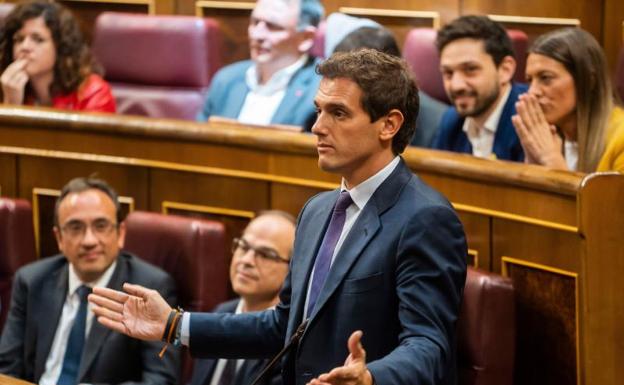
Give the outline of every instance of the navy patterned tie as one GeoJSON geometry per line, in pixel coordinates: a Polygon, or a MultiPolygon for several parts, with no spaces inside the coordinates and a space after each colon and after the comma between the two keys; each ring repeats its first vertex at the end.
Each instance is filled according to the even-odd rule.
{"type": "Polygon", "coordinates": [[[80,305],[68,338],[61,373],[56,385],[76,385],[78,381],[77,377],[84,345],[85,341],[87,309],[87,297],[91,292],[92,289],[82,284],[76,291],[80,299],[80,305]]]}
{"type": "Polygon", "coordinates": [[[312,312],[330,269],[331,261],[336,245],[340,237],[346,218],[346,210],[353,202],[348,191],[342,191],[334,207],[331,219],[315,261],[314,270],[306,314],[308,318],[312,312]]]}

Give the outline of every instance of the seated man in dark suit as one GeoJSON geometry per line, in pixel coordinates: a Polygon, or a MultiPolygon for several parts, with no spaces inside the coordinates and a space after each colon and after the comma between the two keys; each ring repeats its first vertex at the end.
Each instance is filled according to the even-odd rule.
{"type": "Polygon", "coordinates": [[[120,208],[116,193],[103,181],[91,178],[75,178],[64,187],[56,203],[54,232],[62,254],[34,262],[19,269],[15,276],[9,313],[0,342],[0,373],[45,385],[59,385],[83,383],[102,384],[176,384],[179,360],[174,350],[168,351],[161,360],[157,355],[162,346],[158,343],[137,341],[103,327],[94,318],[87,305],[86,297],[93,287],[120,288],[124,282],[134,282],[157,288],[170,305],[175,302],[174,283],[169,275],[131,255],[120,250],[124,243],[125,226],[120,217],[120,208]]]}
{"type": "Polygon", "coordinates": [[[212,81],[205,105],[198,115],[197,120],[204,121],[213,116],[235,119],[245,123],[264,125],[273,124],[300,126],[309,131],[315,119],[313,99],[319,84],[320,78],[314,71],[316,60],[307,54],[313,44],[316,27],[323,15],[323,8],[318,0],[258,0],[252,13],[248,30],[251,60],[237,62],[223,68],[217,73],[212,81]]]}
{"type": "MultiPolygon", "coordinates": [[[[251,221],[240,238],[235,238],[233,244],[233,256],[230,268],[230,277],[233,290],[240,298],[226,302],[218,306],[214,311],[237,314],[268,309],[274,307],[279,301],[278,294],[287,273],[294,240],[295,226],[295,219],[287,213],[279,211],[266,211],[251,221]]],[[[191,385],[249,385],[266,364],[268,360],[224,360],[203,359],[195,361],[195,365],[191,385]]],[[[260,384],[281,384],[279,367],[260,384]]]]}
{"type": "Polygon", "coordinates": [[[445,90],[454,107],[450,108],[443,116],[432,146],[434,148],[451,151],[470,153],[479,157],[522,161],[524,157],[523,150],[510,118],[516,113],[515,106],[518,96],[528,90],[525,85],[511,83],[516,67],[510,39],[503,27],[485,16],[463,16],[446,25],[438,32],[436,44],[440,53],[440,64],[445,90]]]}

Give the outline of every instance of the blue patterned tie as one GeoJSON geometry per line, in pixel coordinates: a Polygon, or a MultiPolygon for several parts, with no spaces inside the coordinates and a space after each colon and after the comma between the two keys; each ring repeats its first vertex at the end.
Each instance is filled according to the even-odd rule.
{"type": "Polygon", "coordinates": [[[315,261],[313,278],[308,300],[307,314],[308,318],[312,312],[330,269],[331,261],[337,243],[340,237],[346,218],[346,210],[353,202],[348,191],[342,191],[334,207],[331,219],[315,261]]]}
{"type": "Polygon", "coordinates": [[[91,292],[91,288],[81,285],[76,291],[80,299],[80,305],[68,338],[61,373],[56,385],[76,385],[81,358],[85,341],[87,308],[87,297],[91,292]]]}

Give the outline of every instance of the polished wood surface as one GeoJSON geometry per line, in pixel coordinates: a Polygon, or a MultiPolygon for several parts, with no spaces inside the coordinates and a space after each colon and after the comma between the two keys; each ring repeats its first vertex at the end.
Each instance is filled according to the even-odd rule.
{"type": "MultiPolygon", "coordinates": [[[[616,385],[624,382],[624,368],[618,358],[624,356],[624,335],[619,331],[624,323],[624,303],[620,300],[624,287],[624,248],[620,247],[624,234],[624,219],[619,210],[624,192],[624,175],[606,173],[589,175],[549,170],[541,167],[475,158],[467,155],[412,148],[403,155],[406,162],[423,179],[446,195],[454,205],[466,229],[469,245],[468,261],[479,267],[510,276],[517,288],[518,346],[516,352],[516,385],[526,385],[539,383],[616,385]]],[[[71,178],[95,173],[110,182],[121,195],[133,198],[136,209],[188,215],[206,216],[226,222],[231,233],[238,232],[258,209],[278,208],[296,214],[308,198],[318,192],[337,187],[339,179],[318,169],[315,139],[312,135],[249,127],[227,122],[203,124],[191,122],[99,114],[69,113],[45,109],[0,107],[0,182],[3,194],[33,200],[33,191],[38,188],[58,189],[71,178]]]]}
{"type": "Polygon", "coordinates": [[[3,374],[0,374],[0,384],[3,385],[35,385],[31,383],[26,381],[25,381],[13,378],[3,374]]]}

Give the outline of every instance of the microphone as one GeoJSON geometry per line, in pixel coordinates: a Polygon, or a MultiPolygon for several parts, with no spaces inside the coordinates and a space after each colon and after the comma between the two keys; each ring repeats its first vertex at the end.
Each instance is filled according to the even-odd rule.
{"type": "Polygon", "coordinates": [[[259,383],[266,375],[277,363],[282,357],[298,343],[304,332],[308,323],[309,319],[306,319],[299,325],[295,332],[291,337],[287,344],[282,348],[261,371],[252,383],[252,385],[258,385],[259,383]]]}

